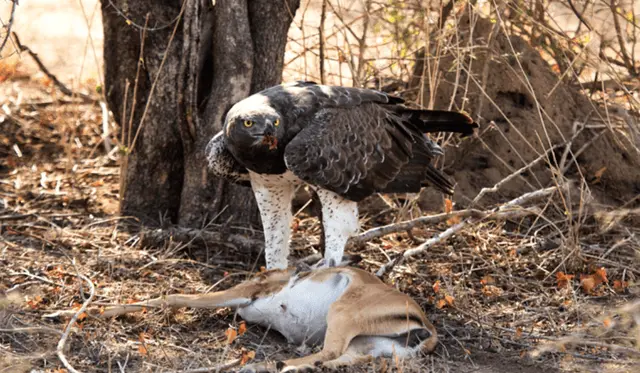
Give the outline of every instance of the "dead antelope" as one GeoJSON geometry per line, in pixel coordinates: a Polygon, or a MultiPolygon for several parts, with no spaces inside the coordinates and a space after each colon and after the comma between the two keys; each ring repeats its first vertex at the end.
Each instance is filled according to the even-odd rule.
{"type": "Polygon", "coordinates": [[[385,284],[371,273],[351,267],[334,267],[301,271],[291,268],[264,272],[225,291],[194,295],[170,295],[134,304],[113,306],[100,313],[92,311],[96,316],[109,317],[141,310],[145,307],[184,307],[207,308],[233,307],[244,320],[277,330],[292,343],[323,344],[323,349],[318,353],[281,362],[269,362],[247,365],[240,372],[297,372],[313,370],[317,366],[332,368],[365,362],[377,356],[405,358],[413,356],[421,351],[428,352],[434,349],[437,342],[436,330],[428,320],[420,307],[412,298],[385,284]]]}

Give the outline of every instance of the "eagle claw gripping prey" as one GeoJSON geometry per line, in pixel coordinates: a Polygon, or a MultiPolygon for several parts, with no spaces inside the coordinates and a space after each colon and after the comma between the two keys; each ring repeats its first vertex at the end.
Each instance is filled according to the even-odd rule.
{"type": "Polygon", "coordinates": [[[348,239],[359,231],[357,202],[375,193],[415,193],[428,184],[447,194],[453,194],[453,184],[430,163],[435,156],[443,154],[442,149],[424,134],[434,132],[455,132],[466,136],[472,134],[477,125],[465,114],[448,111],[410,109],[404,106],[402,99],[376,90],[318,85],[312,82],[296,82],[271,87],[238,102],[228,112],[222,129],[209,143],[206,150],[210,168],[215,175],[252,187],[260,211],[265,237],[265,255],[268,269],[288,267],[292,196],[297,186],[307,184],[317,193],[322,206],[322,221],[325,237],[325,259],[337,262],[341,259],[348,239]]]}

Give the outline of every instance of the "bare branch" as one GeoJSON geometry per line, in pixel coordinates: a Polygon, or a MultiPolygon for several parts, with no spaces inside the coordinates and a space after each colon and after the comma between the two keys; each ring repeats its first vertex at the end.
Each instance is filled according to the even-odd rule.
{"type": "Polygon", "coordinates": [[[52,73],[49,70],[43,63],[38,56],[37,53],[33,52],[30,48],[22,44],[17,34],[14,31],[12,34],[16,44],[20,52],[24,51],[28,53],[41,70],[54,84],[64,95],[71,96],[78,96],[85,100],[90,101],[96,101],[90,96],[82,93],[74,92],[66,86],[52,73]]]}
{"type": "Polygon", "coordinates": [[[630,75],[635,76],[639,75],[634,66],[633,56],[630,56],[627,50],[626,43],[622,34],[622,31],[616,8],[617,8],[618,2],[617,0],[611,0],[610,4],[610,8],[612,13],[614,26],[616,33],[620,50],[620,53],[623,59],[623,61],[630,75]]]}
{"type": "Polygon", "coordinates": [[[16,6],[17,6],[18,0],[12,0],[11,12],[10,17],[7,23],[8,24],[3,25],[4,28],[6,28],[6,33],[1,43],[0,41],[0,53],[3,50],[11,34],[11,29],[13,24],[16,6]]]}
{"type": "Polygon", "coordinates": [[[577,9],[573,3],[573,1],[572,0],[568,0],[568,3],[574,13],[581,23],[585,25],[589,30],[590,31],[594,30],[593,29],[583,16],[577,9]]]}
{"type": "Polygon", "coordinates": [[[328,0],[323,0],[321,10],[319,30],[319,51],[320,73],[320,78],[321,84],[325,84],[325,45],[324,30],[326,18],[326,8],[328,0]]]}

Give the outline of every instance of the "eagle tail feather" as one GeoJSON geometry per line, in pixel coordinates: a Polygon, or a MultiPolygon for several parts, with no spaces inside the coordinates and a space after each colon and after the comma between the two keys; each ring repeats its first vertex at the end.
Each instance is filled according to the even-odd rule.
{"type": "Polygon", "coordinates": [[[478,127],[471,117],[463,113],[459,112],[439,110],[423,110],[403,109],[401,113],[402,117],[423,133],[442,132],[449,132],[460,133],[464,137],[473,134],[474,129],[478,127]]]}
{"type": "Polygon", "coordinates": [[[440,170],[436,169],[433,165],[429,164],[426,171],[425,180],[421,182],[424,187],[429,185],[435,188],[441,192],[448,195],[454,195],[454,186],[444,175],[440,170]],[[429,183],[425,185],[425,181],[429,183]]]}

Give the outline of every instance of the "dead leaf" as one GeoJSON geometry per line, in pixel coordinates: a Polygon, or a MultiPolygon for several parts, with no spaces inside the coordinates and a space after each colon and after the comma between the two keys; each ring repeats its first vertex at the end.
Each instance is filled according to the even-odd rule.
{"type": "Polygon", "coordinates": [[[495,286],[491,285],[484,285],[481,290],[484,295],[488,297],[496,297],[502,295],[503,291],[499,288],[495,286]]]}
{"type": "Polygon", "coordinates": [[[596,285],[598,285],[604,283],[608,283],[608,281],[606,271],[604,267],[600,267],[602,268],[597,269],[593,275],[596,285]]]}
{"type": "Polygon", "coordinates": [[[594,176],[595,178],[593,182],[595,185],[595,183],[599,183],[601,180],[601,178],[606,170],[607,170],[607,167],[603,167],[601,168],[595,172],[594,176]]]}
{"type": "Polygon", "coordinates": [[[613,285],[614,291],[618,293],[623,293],[628,286],[628,281],[614,280],[613,285]]]}
{"type": "Polygon", "coordinates": [[[38,309],[41,304],[43,300],[43,299],[41,296],[37,295],[36,296],[32,298],[27,301],[27,305],[32,309],[38,309]]]}
{"type": "MultiPolygon", "coordinates": [[[[445,207],[444,205],[445,211],[445,213],[449,214],[453,212],[453,203],[450,199],[446,198],[444,201],[445,207]]],[[[460,216],[454,216],[450,218],[445,222],[449,225],[453,225],[459,223],[461,220],[460,216]]]]}
{"type": "Polygon", "coordinates": [[[225,335],[227,339],[227,344],[231,344],[236,339],[238,335],[235,329],[231,328],[229,328],[225,331],[225,335]]]}
{"type": "Polygon", "coordinates": [[[242,353],[241,362],[240,360],[240,365],[244,365],[249,361],[255,358],[255,352],[253,351],[247,351],[242,353]]]}
{"type": "Polygon", "coordinates": [[[247,327],[246,328],[246,323],[247,322],[243,321],[239,324],[238,333],[238,335],[242,335],[246,333],[247,327]]]}
{"type": "Polygon", "coordinates": [[[450,306],[453,306],[454,301],[454,297],[453,297],[449,295],[445,295],[444,300],[445,298],[446,303],[450,306]]]}
{"type": "Polygon", "coordinates": [[[448,219],[447,218],[446,224],[450,226],[460,223],[461,219],[461,217],[459,216],[454,216],[448,219]]]}
{"type": "Polygon", "coordinates": [[[46,271],[47,277],[59,279],[62,279],[65,275],[65,273],[61,266],[56,266],[50,270],[46,271]]]}
{"type": "Polygon", "coordinates": [[[439,293],[441,285],[440,280],[437,280],[432,286],[433,290],[435,293],[439,293]]]}
{"type": "Polygon", "coordinates": [[[148,355],[148,351],[144,344],[140,344],[138,347],[138,353],[143,356],[147,356],[148,355]]]}
{"type": "Polygon", "coordinates": [[[596,286],[596,282],[593,276],[581,276],[581,286],[585,293],[591,293],[596,286]]]}
{"type": "Polygon", "coordinates": [[[495,284],[495,281],[492,276],[488,275],[481,277],[480,283],[483,285],[490,285],[495,284]]]}
{"type": "Polygon", "coordinates": [[[523,333],[522,328],[518,327],[516,330],[516,332],[514,338],[515,339],[517,340],[521,338],[523,333]]]}
{"type": "Polygon", "coordinates": [[[444,201],[445,206],[445,213],[451,213],[453,210],[453,203],[450,199],[446,198],[444,201]]]}
{"type": "Polygon", "coordinates": [[[557,284],[558,289],[569,287],[571,280],[576,276],[566,274],[561,271],[556,274],[557,284]]]}

